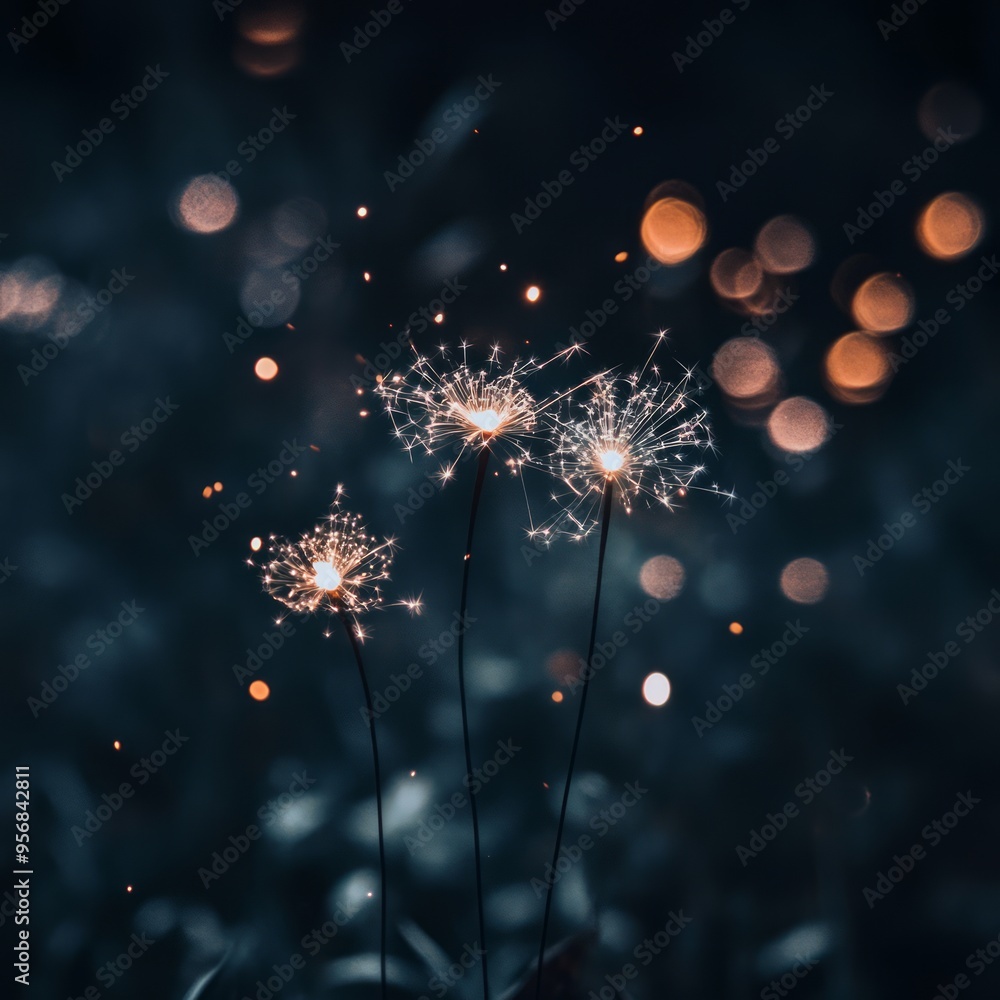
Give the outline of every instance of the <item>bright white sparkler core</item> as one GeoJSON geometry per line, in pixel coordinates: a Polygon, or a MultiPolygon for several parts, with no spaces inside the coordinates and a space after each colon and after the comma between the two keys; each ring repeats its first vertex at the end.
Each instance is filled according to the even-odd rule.
{"type": "Polygon", "coordinates": [[[491,433],[497,430],[501,423],[501,415],[494,409],[490,408],[485,410],[477,411],[470,411],[469,418],[474,425],[478,427],[485,433],[491,433]]]}
{"type": "Polygon", "coordinates": [[[315,585],[317,588],[329,591],[334,591],[343,583],[341,575],[331,562],[314,562],[312,565],[315,572],[315,585]]]}
{"type": "Polygon", "coordinates": [[[620,471],[625,463],[625,456],[618,450],[610,449],[603,452],[600,456],[600,463],[603,470],[609,473],[620,471]]]}

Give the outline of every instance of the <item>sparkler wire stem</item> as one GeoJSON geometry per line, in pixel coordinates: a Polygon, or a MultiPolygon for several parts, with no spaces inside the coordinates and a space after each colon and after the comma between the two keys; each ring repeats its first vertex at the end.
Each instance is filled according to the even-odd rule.
{"type": "MultiPolygon", "coordinates": [[[[557,869],[572,781],[582,728],[590,680],[594,672],[591,666],[595,648],[606,547],[614,492],[614,477],[608,476],[603,491],[600,519],[600,541],[592,621],[588,652],[586,661],[587,667],[583,680],[581,698],[557,828],[552,864],[553,872],[557,869]]],[[[545,906],[536,977],[535,1000],[540,1000],[543,974],[544,957],[555,887],[554,883],[548,887],[545,906]]]]}
{"type": "MultiPolygon", "coordinates": [[[[478,510],[490,456],[489,446],[484,445],[479,455],[472,499],[465,555],[459,621],[464,623],[466,619],[467,599],[474,532],[478,510]]],[[[476,797],[473,793],[470,797],[476,876],[478,921],[482,956],[482,971],[484,1000],[489,998],[486,933],[485,926],[480,838],[476,797]]],[[[464,748],[468,787],[472,787],[473,768],[469,732],[464,665],[465,627],[458,632],[458,675],[462,716],[464,748]]]]}
{"type": "Polygon", "coordinates": [[[376,714],[357,636],[352,626],[350,616],[342,609],[339,614],[352,647],[359,671],[364,693],[371,739],[375,781],[380,867],[380,966],[381,998],[386,1000],[387,992],[386,964],[387,954],[387,930],[386,861],[383,825],[382,786],[375,722],[376,714]]]}

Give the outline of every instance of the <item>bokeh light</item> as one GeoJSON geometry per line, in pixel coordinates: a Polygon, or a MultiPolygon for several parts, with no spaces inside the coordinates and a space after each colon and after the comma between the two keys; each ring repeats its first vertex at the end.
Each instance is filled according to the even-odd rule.
{"type": "Polygon", "coordinates": [[[229,183],[214,175],[210,174],[195,177],[185,187],[177,203],[177,214],[181,224],[191,232],[202,234],[216,233],[225,229],[236,219],[239,207],[239,201],[236,191],[229,183]]]}
{"type": "Polygon", "coordinates": [[[535,285],[531,285],[526,290],[524,294],[527,301],[534,303],[538,301],[541,295],[541,291],[539,287],[535,285]]]}
{"type": "Polygon", "coordinates": [[[759,230],[753,247],[761,266],[767,271],[777,274],[788,274],[803,270],[813,262],[816,250],[814,239],[807,227],[798,219],[790,215],[781,215],[770,220],[759,230]]]}
{"type": "Polygon", "coordinates": [[[780,371],[774,352],[770,346],[755,338],[740,337],[728,341],[721,345],[712,360],[711,373],[722,391],[732,399],[743,402],[753,402],[769,396],[777,387],[780,375],[780,371]]]}
{"type": "Polygon", "coordinates": [[[685,578],[685,570],[680,561],[668,555],[658,555],[649,559],[642,565],[639,576],[639,583],[646,594],[659,600],[670,600],[676,597],[683,589],[685,578]]]}
{"type": "Polygon", "coordinates": [[[260,550],[262,546],[262,540],[260,536],[256,536],[251,539],[250,546],[252,551],[256,552],[260,550]]]}
{"type": "Polygon", "coordinates": [[[745,299],[756,293],[760,288],[763,278],[763,271],[756,258],[747,250],[740,248],[731,248],[721,252],[712,263],[710,270],[710,282],[718,295],[732,299],[745,299]]]}
{"type": "Polygon", "coordinates": [[[972,199],[962,193],[948,192],[935,197],[924,208],[919,216],[916,228],[917,240],[922,250],[930,256],[940,260],[952,260],[962,257],[978,245],[984,231],[984,219],[982,211],[972,199]]]}
{"type": "Polygon", "coordinates": [[[979,131],[983,117],[981,101],[975,93],[964,85],[952,82],[944,82],[931,87],[922,97],[918,107],[917,118],[922,132],[929,140],[940,138],[939,129],[950,131],[950,136],[958,136],[955,141],[962,142],[972,137],[979,131]]]}
{"type": "Polygon", "coordinates": [[[866,331],[881,333],[893,332],[907,325],[913,318],[915,306],[914,296],[910,286],[900,275],[883,272],[868,277],[855,292],[852,303],[852,312],[856,323],[866,331]]]}
{"type": "Polygon", "coordinates": [[[275,378],[279,370],[277,363],[272,358],[264,356],[258,359],[254,366],[254,370],[257,377],[264,381],[269,381],[275,378]]]}
{"type": "Polygon", "coordinates": [[[884,341],[863,332],[851,332],[840,337],[829,349],[824,360],[824,372],[829,390],[839,400],[846,403],[863,403],[870,402],[880,397],[893,374],[884,341]]]}
{"type": "Polygon", "coordinates": [[[830,431],[830,418],[821,405],[808,398],[800,396],[786,399],[776,406],[768,419],[767,428],[770,439],[778,448],[791,453],[804,453],[816,450],[828,439],[830,431]]]}
{"type": "Polygon", "coordinates": [[[813,558],[804,557],[791,560],[781,572],[780,581],[781,591],[788,599],[801,604],[815,604],[824,598],[828,589],[829,579],[827,569],[823,563],[813,558]]]}
{"type": "Polygon", "coordinates": [[[264,701],[270,696],[270,689],[266,682],[259,680],[255,680],[250,685],[248,690],[251,697],[257,701],[264,701]]]}
{"type": "Polygon", "coordinates": [[[551,696],[551,700],[555,703],[561,703],[564,699],[564,694],[560,691],[557,690],[552,692],[551,696]]]}
{"type": "Polygon", "coordinates": [[[248,41],[261,45],[279,45],[293,41],[299,34],[303,21],[303,11],[293,3],[281,3],[240,10],[237,17],[237,28],[248,41]]]}
{"type": "Polygon", "coordinates": [[[642,687],[642,694],[645,701],[650,705],[656,707],[664,705],[669,699],[671,691],[671,685],[669,680],[663,673],[655,672],[649,674],[644,680],[642,687]]]}
{"type": "Polygon", "coordinates": [[[731,634],[735,635],[739,635],[743,633],[744,629],[741,623],[734,621],[729,624],[728,629],[731,634]]]}
{"type": "Polygon", "coordinates": [[[690,258],[702,247],[707,237],[708,228],[704,213],[692,203],[677,197],[667,197],[654,202],[647,210],[641,223],[640,234],[643,244],[648,252],[661,263],[671,265],[680,263],[690,258]]]}

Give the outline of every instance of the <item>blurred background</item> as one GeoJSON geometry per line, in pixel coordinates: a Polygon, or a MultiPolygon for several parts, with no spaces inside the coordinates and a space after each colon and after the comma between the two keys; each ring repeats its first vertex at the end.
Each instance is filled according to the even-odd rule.
{"type": "MultiPolygon", "coordinates": [[[[167,6],[49,1],[5,5],[3,203],[0,213],[0,350],[4,375],[2,449],[5,774],[30,766],[31,984],[39,997],[370,997],[378,987],[378,872],[370,746],[352,652],[335,619],[288,617],[262,591],[258,569],[270,533],[296,535],[323,518],[338,483],[374,533],[399,537],[389,601],[422,594],[422,615],[391,607],[366,617],[365,657],[374,691],[388,700],[378,725],[385,779],[391,991],[414,996],[480,998],[475,907],[469,802],[444,817],[464,778],[454,642],[473,463],[440,489],[434,460],[406,460],[371,388],[418,349],[468,341],[475,352],[546,358],[575,337],[589,352],[535,380],[542,395],[607,366],[640,367],[661,329],[660,370],[696,369],[719,447],[699,485],[735,491],[736,501],[693,490],[676,511],[613,512],[598,641],[627,637],[594,678],[565,839],[593,842],[557,881],[551,941],[585,934],[563,965],[565,996],[850,997],[996,995],[1000,938],[995,761],[1000,690],[994,424],[998,377],[994,187],[997,7],[985,3],[620,5],[573,1],[496,6],[178,1],[167,6]],[[273,978],[298,954],[304,961],[289,982],[273,978]]],[[[524,529],[546,507],[551,481],[502,473],[486,482],[472,582],[467,643],[473,758],[495,772],[479,793],[492,996],[516,988],[537,952],[546,875],[576,714],[596,568],[597,540],[536,550],[524,529]]],[[[3,895],[4,949],[14,948],[13,896],[3,895]]]]}

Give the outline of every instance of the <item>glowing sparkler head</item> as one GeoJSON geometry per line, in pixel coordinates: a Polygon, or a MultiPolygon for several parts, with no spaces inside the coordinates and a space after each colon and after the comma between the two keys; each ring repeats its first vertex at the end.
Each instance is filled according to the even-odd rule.
{"type": "Polygon", "coordinates": [[[382,603],[380,584],[388,579],[395,542],[392,538],[379,539],[367,532],[360,516],[340,509],[339,492],[327,519],[297,540],[289,541],[272,536],[263,575],[264,590],[296,613],[310,613],[322,608],[332,612],[346,612],[356,616],[382,603]]]}
{"type": "MultiPolygon", "coordinates": [[[[697,453],[714,448],[706,411],[696,405],[692,372],[685,371],[676,384],[661,379],[656,367],[648,374],[638,373],[625,377],[601,376],[590,383],[588,397],[579,403],[568,397],[560,409],[546,413],[543,418],[551,435],[552,450],[539,464],[565,484],[566,492],[552,496],[562,507],[559,513],[529,533],[547,541],[560,534],[582,539],[597,526],[601,499],[610,482],[628,512],[637,496],[672,509],[676,499],[685,495],[691,484],[705,469],[696,459],[697,453]]],[[[706,488],[711,492],[721,492],[714,486],[706,488]]]]}
{"type": "MultiPolygon", "coordinates": [[[[497,346],[491,350],[485,365],[477,368],[469,365],[467,344],[461,345],[461,361],[453,361],[447,349],[442,346],[433,358],[418,354],[407,372],[386,377],[375,387],[393,423],[396,436],[409,454],[419,448],[429,455],[451,445],[456,462],[468,447],[487,447],[504,453],[508,463],[514,471],[527,456],[525,440],[533,435],[538,425],[539,405],[524,384],[526,377],[544,366],[534,360],[504,362],[497,346]]],[[[441,469],[442,481],[449,479],[455,465],[454,461],[441,469]]]]}

